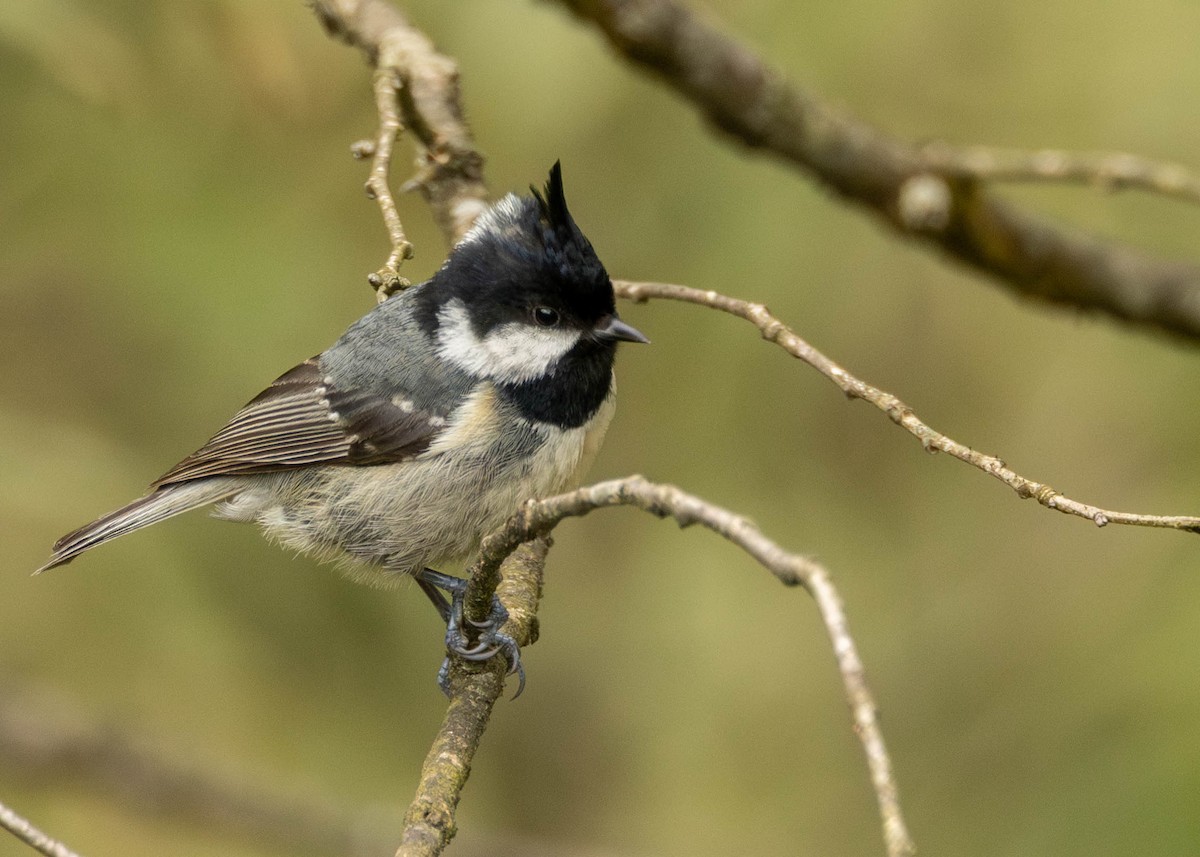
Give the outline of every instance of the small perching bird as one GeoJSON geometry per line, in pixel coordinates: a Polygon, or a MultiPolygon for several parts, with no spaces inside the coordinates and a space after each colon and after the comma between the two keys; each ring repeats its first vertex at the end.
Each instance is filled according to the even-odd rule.
{"type": "Polygon", "coordinates": [[[89,548],[195,508],[218,502],[216,517],[258,523],[269,537],[297,550],[340,560],[355,578],[377,583],[413,576],[447,623],[447,648],[468,659],[483,660],[503,651],[515,671],[521,671],[517,645],[499,630],[507,615],[497,599],[473,647],[461,631],[464,580],[432,570],[467,557],[526,500],[575,487],[595,455],[614,411],[613,362],[618,341],[648,342],[642,334],[618,318],[610,277],[567,209],[558,163],[554,164],[544,195],[506,196],[484,213],[431,279],[391,297],[351,326],[331,348],[285,373],[237,413],[215,436],[153,483],[149,494],[61,538],[40,572],[69,562],[89,548]]]}

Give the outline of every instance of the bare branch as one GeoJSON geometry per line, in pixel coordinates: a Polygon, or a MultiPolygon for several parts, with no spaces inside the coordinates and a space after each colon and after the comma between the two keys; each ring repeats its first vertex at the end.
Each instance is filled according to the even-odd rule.
{"type": "Polygon", "coordinates": [[[751,521],[672,486],[650,483],[638,475],[602,483],[546,499],[529,501],[499,530],[485,539],[471,575],[472,581],[489,578],[513,551],[530,539],[543,538],[564,518],[582,516],[602,507],[631,506],[661,517],[673,517],[683,528],[697,523],[736,544],[786,585],[803,585],[815,599],[833,647],[856,732],[863,746],[880,812],[885,843],[889,857],[906,857],[916,852],[904,821],[891,763],[877,720],[877,706],[867,684],[864,670],[837,591],[825,569],[815,561],[786,551],[765,536],[751,521]]]}
{"type": "Polygon", "coordinates": [[[390,169],[393,147],[402,129],[397,100],[397,95],[401,84],[395,69],[381,66],[375,71],[374,86],[377,110],[380,116],[380,127],[375,141],[361,141],[351,148],[356,157],[373,157],[370,172],[365,188],[369,197],[377,201],[392,244],[392,250],[382,268],[368,279],[376,291],[377,300],[381,302],[397,290],[409,287],[410,282],[399,274],[399,266],[413,255],[413,247],[406,237],[390,187],[390,169]]]}
{"type": "Polygon", "coordinates": [[[0,802],[0,826],[34,849],[47,857],[80,857],[75,852],[60,842],[51,838],[36,828],[28,821],[0,802]]]}
{"type": "Polygon", "coordinates": [[[1200,268],[1188,263],[1157,258],[1132,247],[1072,230],[1011,205],[989,193],[978,180],[957,169],[946,170],[919,149],[825,103],[790,83],[749,48],[675,0],[558,0],[575,14],[596,24],[620,54],[654,74],[696,106],[718,128],[749,147],[770,152],[799,167],[836,192],[861,205],[900,232],[934,245],[956,260],[990,274],[1020,294],[1083,309],[1096,310],[1131,323],[1200,339],[1200,268]]]}
{"type": "Polygon", "coordinates": [[[640,303],[652,299],[670,299],[709,307],[747,320],[758,328],[763,337],[814,368],[836,385],[849,397],[866,400],[919,440],[928,452],[944,452],[1004,482],[1023,499],[1032,498],[1045,507],[1087,519],[1102,527],[1110,523],[1200,532],[1200,518],[1188,516],[1159,516],[1113,511],[1075,501],[1061,494],[1048,485],[1025,478],[1007,467],[999,458],[972,449],[938,432],[919,419],[909,406],[895,396],[858,379],[841,366],[817,350],[771,314],[765,306],[725,296],[713,291],[703,291],[679,285],[645,282],[613,281],[617,295],[640,303]]]}
{"type": "Polygon", "coordinates": [[[355,149],[362,156],[369,152],[375,157],[371,179],[395,248],[404,246],[402,234],[399,241],[384,204],[390,147],[400,126],[389,129],[388,107],[398,102],[403,124],[420,144],[416,159],[417,173],[401,189],[422,191],[449,245],[461,238],[486,206],[487,190],[483,180],[483,157],[478,151],[460,105],[457,63],[437,51],[430,40],[395,7],[383,0],[316,0],[314,8],[328,32],[363,50],[377,70],[376,91],[381,117],[380,135],[374,145],[355,149]],[[381,140],[389,141],[388,151],[381,151],[381,140]]]}
{"type": "MultiPolygon", "coordinates": [[[[402,842],[395,857],[433,857],[440,854],[456,833],[455,813],[474,756],[495,704],[504,689],[506,665],[501,657],[472,666],[455,659],[451,674],[451,701],[442,724],[424,763],[416,796],[405,816],[402,842]]],[[[504,630],[522,646],[535,642],[537,636],[536,611],[541,592],[543,568],[550,541],[531,537],[528,543],[509,551],[503,558],[503,576],[495,590],[511,613],[504,630]]]]}
{"type": "Polygon", "coordinates": [[[1200,178],[1181,165],[1153,161],[1133,154],[1116,152],[1083,153],[1049,149],[1032,151],[973,146],[957,149],[944,143],[932,143],[921,148],[922,157],[940,173],[982,180],[1012,182],[1074,182],[1098,187],[1105,190],[1139,189],[1193,203],[1200,203],[1200,178]]]}

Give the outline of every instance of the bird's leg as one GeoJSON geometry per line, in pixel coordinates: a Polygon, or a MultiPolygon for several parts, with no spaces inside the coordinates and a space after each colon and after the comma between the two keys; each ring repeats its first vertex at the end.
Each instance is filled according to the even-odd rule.
{"type": "MultiPolygon", "coordinates": [[[[500,631],[510,615],[497,596],[493,594],[488,617],[480,623],[464,617],[464,600],[468,584],[466,580],[425,568],[414,576],[447,625],[445,641],[448,652],[469,661],[483,662],[502,652],[510,665],[508,674],[517,673],[519,682],[514,698],[518,697],[524,689],[525,675],[520,656],[520,648],[514,638],[500,631]],[[474,632],[474,646],[463,629],[464,621],[474,632]],[[450,594],[452,600],[447,604],[442,590],[450,594]]],[[[449,653],[438,671],[438,682],[444,693],[449,694],[449,653]]]]}
{"type": "Polygon", "coordinates": [[[450,621],[451,607],[450,603],[435,584],[430,583],[418,576],[417,575],[416,580],[419,586],[431,602],[439,614],[443,622],[449,624],[450,621]]]}

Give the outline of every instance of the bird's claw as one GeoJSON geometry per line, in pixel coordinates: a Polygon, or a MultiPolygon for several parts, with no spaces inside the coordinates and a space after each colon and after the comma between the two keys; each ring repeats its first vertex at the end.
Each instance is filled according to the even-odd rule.
{"type": "Polygon", "coordinates": [[[448,645],[447,647],[450,652],[468,661],[484,661],[489,659],[501,650],[496,647],[489,648],[487,644],[481,643],[471,648],[465,648],[448,645]]]}
{"type": "Polygon", "coordinates": [[[505,675],[518,675],[518,687],[512,698],[516,699],[523,692],[525,684],[525,672],[522,664],[519,645],[513,637],[500,631],[509,618],[508,612],[497,596],[493,595],[490,612],[486,620],[478,621],[464,617],[465,586],[453,592],[445,640],[448,653],[438,672],[438,685],[449,697],[450,654],[471,662],[484,662],[502,653],[510,665],[505,675]],[[474,645],[463,631],[464,623],[476,631],[474,645]]]}

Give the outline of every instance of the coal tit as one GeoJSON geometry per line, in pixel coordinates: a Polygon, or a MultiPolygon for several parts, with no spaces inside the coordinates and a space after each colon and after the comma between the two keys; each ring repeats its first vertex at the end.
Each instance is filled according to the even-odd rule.
{"type": "Polygon", "coordinates": [[[414,577],[448,624],[447,643],[451,650],[479,661],[502,650],[517,669],[520,659],[514,643],[498,631],[505,618],[500,604],[473,646],[460,630],[463,581],[432,569],[471,556],[485,534],[499,526],[523,501],[574,487],[595,455],[614,411],[613,361],[618,341],[648,342],[642,334],[618,318],[610,277],[567,210],[559,164],[554,165],[543,195],[506,196],[484,213],[431,279],[390,297],[358,321],[328,350],[285,373],[237,413],[215,436],[153,483],[149,494],[61,538],[44,570],[65,564],[92,547],[194,508],[216,503],[216,517],[258,523],[269,537],[292,549],[341,560],[352,576],[373,584],[414,577]]]}

